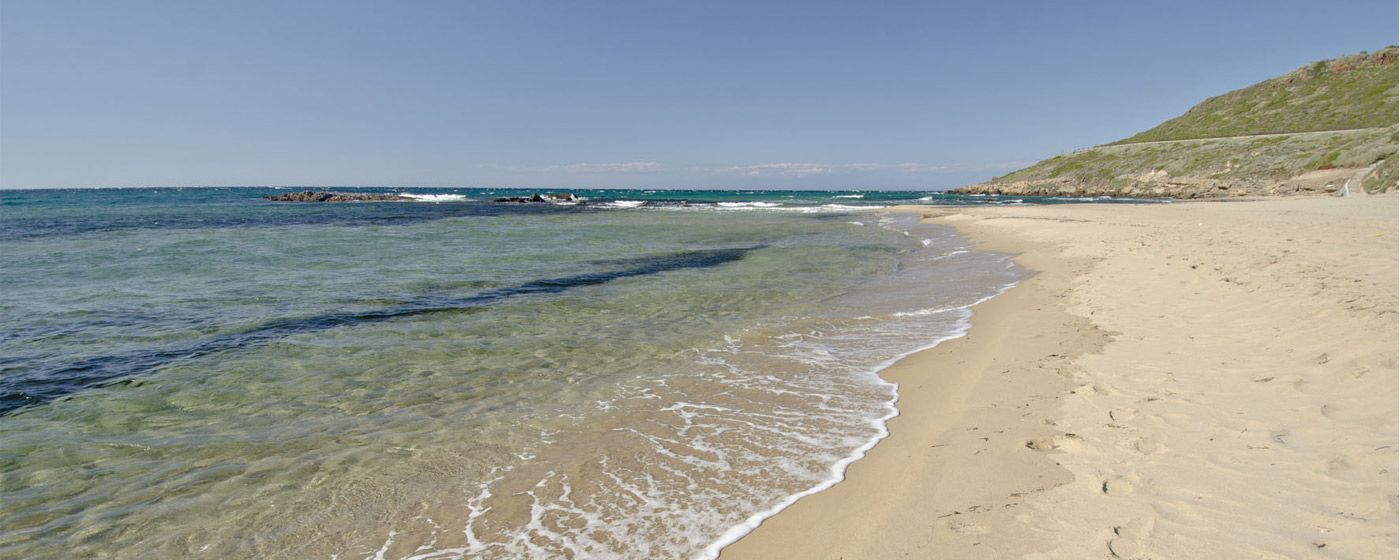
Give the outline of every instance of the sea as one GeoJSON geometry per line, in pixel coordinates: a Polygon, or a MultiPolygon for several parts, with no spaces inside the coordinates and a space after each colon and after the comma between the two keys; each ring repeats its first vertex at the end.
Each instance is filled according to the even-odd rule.
{"type": "Polygon", "coordinates": [[[429,559],[478,558],[710,558],[775,512],[842,479],[845,468],[886,435],[885,423],[897,414],[898,387],[876,375],[895,360],[965,333],[973,306],[1029,277],[1005,255],[979,250],[954,230],[883,209],[896,204],[980,205],[1084,202],[1080,199],[983,197],[904,191],[573,190],[576,202],[494,203],[493,199],[560,190],[336,188],[332,190],[402,194],[409,202],[298,203],[265,200],[294,188],[0,190],[0,558],[429,559]]]}

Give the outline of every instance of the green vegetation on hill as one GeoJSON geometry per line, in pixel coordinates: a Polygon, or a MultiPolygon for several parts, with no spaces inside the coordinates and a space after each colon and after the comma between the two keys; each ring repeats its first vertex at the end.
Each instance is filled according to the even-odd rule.
{"type": "MultiPolygon", "coordinates": [[[[1364,178],[1363,185],[1364,190],[1369,193],[1376,193],[1385,192],[1400,185],[1400,169],[1397,169],[1397,155],[1393,153],[1377,165],[1376,169],[1371,172],[1364,178]]],[[[1392,140],[1393,146],[1396,141],[1392,140]]]]}
{"type": "Polygon", "coordinates": [[[1344,188],[1380,192],[1397,187],[1398,118],[1397,48],[1393,46],[1374,53],[1363,53],[1312,63],[1287,74],[1204,101],[1181,116],[1125,140],[1048,159],[986,183],[964,187],[957,192],[970,193],[1201,197],[1325,193],[1344,188]]]}
{"type": "MultiPolygon", "coordinates": [[[[1207,197],[1244,193],[1277,195],[1327,191],[1343,187],[1356,170],[1380,163],[1393,170],[1397,144],[1395,127],[1368,129],[1158,142],[1104,146],[1056,156],[983,185],[1008,187],[1016,194],[1207,197]]],[[[1383,190],[1383,177],[1367,178],[1368,190],[1383,190]]],[[[1360,182],[1351,188],[1361,188],[1360,182]]]]}
{"type": "Polygon", "coordinates": [[[1375,53],[1357,54],[1316,62],[1284,75],[1204,101],[1180,116],[1115,144],[1281,133],[1387,127],[1397,122],[1397,86],[1396,71],[1397,47],[1388,47],[1375,53]]]}

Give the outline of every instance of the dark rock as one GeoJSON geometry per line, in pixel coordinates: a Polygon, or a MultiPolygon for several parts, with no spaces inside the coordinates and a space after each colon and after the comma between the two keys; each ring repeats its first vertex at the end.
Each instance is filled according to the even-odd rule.
{"type": "Polygon", "coordinates": [[[409,201],[413,199],[395,194],[369,193],[357,193],[326,191],[302,191],[274,196],[267,196],[262,198],[274,201],[303,202],[355,202],[378,201],[409,201]]]}
{"type": "Polygon", "coordinates": [[[493,202],[532,203],[578,202],[581,199],[572,193],[554,193],[541,195],[537,193],[527,197],[506,197],[494,199],[493,202]]]}

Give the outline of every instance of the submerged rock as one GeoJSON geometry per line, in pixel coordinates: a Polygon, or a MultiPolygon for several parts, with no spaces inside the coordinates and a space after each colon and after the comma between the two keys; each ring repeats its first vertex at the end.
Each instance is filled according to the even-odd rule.
{"type": "Polygon", "coordinates": [[[376,201],[410,201],[414,199],[396,194],[372,193],[358,193],[327,191],[307,191],[290,193],[274,196],[265,196],[264,199],[275,201],[304,202],[353,202],[376,201]]]}

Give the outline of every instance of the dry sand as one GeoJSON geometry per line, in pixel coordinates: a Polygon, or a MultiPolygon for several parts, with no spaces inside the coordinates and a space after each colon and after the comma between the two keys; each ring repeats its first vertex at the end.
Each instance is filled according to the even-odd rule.
{"type": "Polygon", "coordinates": [[[900,384],[900,416],[890,422],[891,435],[848,470],[847,480],[784,511],[723,552],[722,559],[1014,558],[1325,558],[1394,559],[1397,554],[1397,408],[1397,276],[1397,197],[1320,198],[1166,204],[951,208],[909,207],[961,230],[987,249],[1019,254],[1018,261],[1038,275],[976,309],[970,335],[906,359],[883,373],[900,384]]]}

